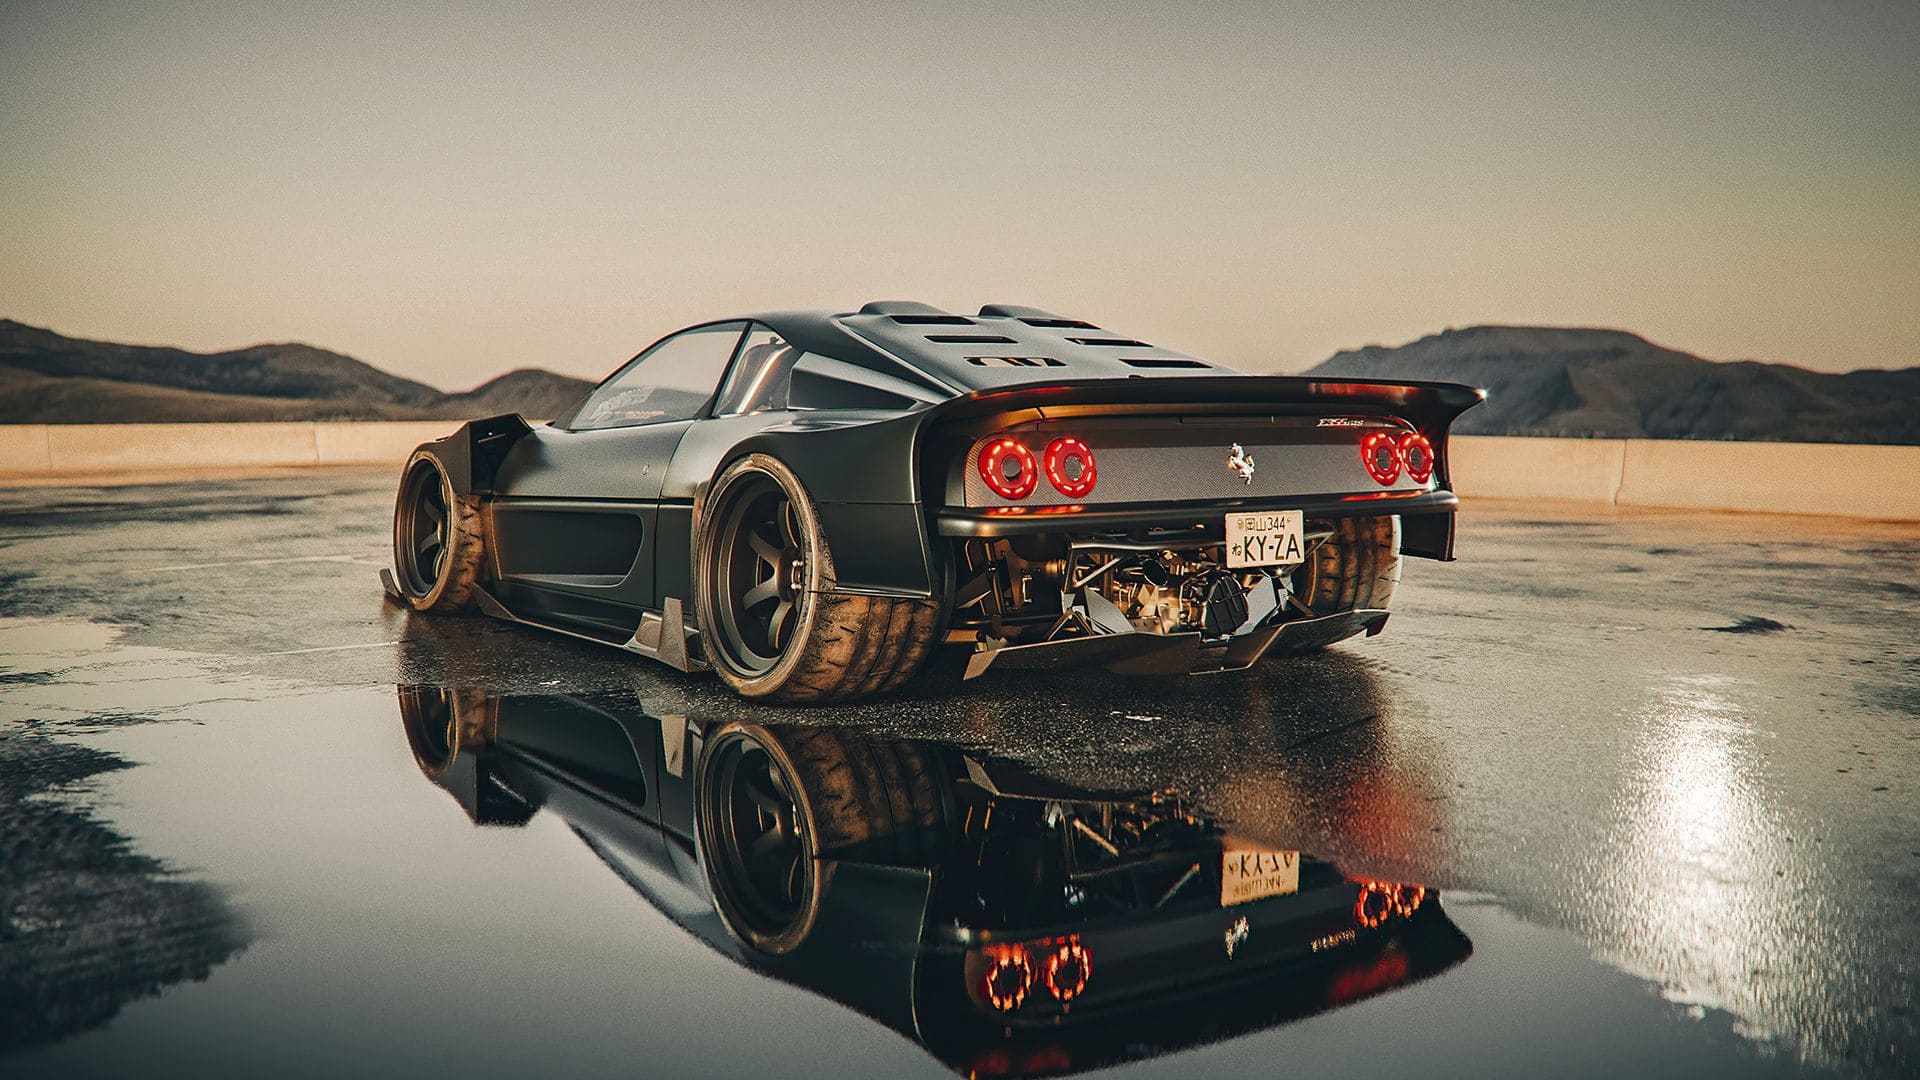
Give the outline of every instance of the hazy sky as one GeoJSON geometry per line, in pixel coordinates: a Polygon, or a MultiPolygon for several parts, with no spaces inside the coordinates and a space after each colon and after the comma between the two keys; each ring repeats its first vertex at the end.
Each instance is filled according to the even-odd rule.
{"type": "Polygon", "coordinates": [[[1110,4],[188,4],[0,3],[0,314],[73,334],[207,349],[304,339],[443,386],[464,387],[521,364],[597,377],[667,329],[742,310],[915,297],[967,312],[985,302],[1034,303],[1245,368],[1295,371],[1346,345],[1402,342],[1445,327],[1501,321],[1619,326],[1710,357],[1786,360],[1831,370],[1920,363],[1920,3],[1110,4]]]}

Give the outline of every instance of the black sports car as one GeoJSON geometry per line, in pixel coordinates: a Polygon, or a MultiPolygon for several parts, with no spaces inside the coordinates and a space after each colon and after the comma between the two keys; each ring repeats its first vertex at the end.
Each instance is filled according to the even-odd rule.
{"type": "Polygon", "coordinates": [[[669,335],[620,368],[571,411],[536,429],[515,414],[473,422],[412,454],[399,487],[390,592],[421,612],[468,608],[612,644],[688,670],[714,669],[740,695],[797,702],[852,698],[899,686],[942,641],[973,649],[967,672],[1088,662],[1131,673],[1222,671],[1382,629],[1403,555],[1451,560],[1455,505],[1445,454],[1450,423],[1484,394],[1456,384],[1339,382],[1246,374],[1033,308],[991,304],[970,317],[911,302],[874,302],[853,313],[787,311],[703,324],[669,335]]]}
{"type": "Polygon", "coordinates": [[[480,826],[520,826],[542,811],[560,816],[609,868],[686,930],[750,968],[832,998],[910,1037],[964,1076],[1063,1073],[1176,1050],[1288,1022],[1419,981],[1466,960],[1472,946],[1442,910],[1437,894],[1420,886],[1348,877],[1326,861],[1234,834],[1179,793],[1087,790],[954,744],[875,737],[839,728],[654,716],[631,694],[498,696],[479,691],[415,685],[399,689],[402,722],[416,765],[480,826]]]}

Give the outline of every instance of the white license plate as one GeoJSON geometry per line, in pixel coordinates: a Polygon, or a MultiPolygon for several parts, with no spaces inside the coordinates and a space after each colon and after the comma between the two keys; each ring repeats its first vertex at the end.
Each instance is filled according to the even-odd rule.
{"type": "Polygon", "coordinates": [[[1226,564],[1229,569],[1295,564],[1305,561],[1303,511],[1290,511],[1238,513],[1226,516],[1226,564]]]}
{"type": "Polygon", "coordinates": [[[1221,905],[1225,907],[1276,896],[1290,895],[1299,892],[1299,852],[1275,849],[1229,840],[1222,850],[1221,905]]]}

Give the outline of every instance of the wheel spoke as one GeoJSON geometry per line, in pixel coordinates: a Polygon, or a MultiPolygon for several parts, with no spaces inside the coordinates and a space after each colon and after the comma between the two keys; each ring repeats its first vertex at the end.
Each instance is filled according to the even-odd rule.
{"type": "Polygon", "coordinates": [[[791,800],[779,793],[769,778],[763,774],[743,782],[742,786],[752,802],[761,809],[782,818],[791,812],[791,800]]]}
{"type": "Polygon", "coordinates": [[[791,619],[793,605],[790,601],[783,598],[775,609],[769,622],[768,630],[769,644],[777,651],[784,649],[786,629],[791,619]]]}
{"type": "Polygon", "coordinates": [[[778,597],[778,578],[770,578],[764,582],[747,591],[742,598],[741,605],[743,609],[748,610],[778,597]]]}
{"type": "Polygon", "coordinates": [[[422,509],[426,515],[434,524],[436,529],[442,526],[446,519],[445,508],[439,504],[438,500],[430,498],[422,501],[422,509]]]}
{"type": "Polygon", "coordinates": [[[778,566],[781,553],[780,546],[760,535],[759,531],[755,529],[747,532],[747,541],[760,560],[771,566],[778,566]]]}
{"type": "Polygon", "coordinates": [[[426,559],[430,552],[437,551],[442,545],[441,535],[436,531],[423,536],[416,544],[416,551],[422,559],[426,559]]]}
{"type": "Polygon", "coordinates": [[[763,859],[775,853],[786,841],[780,830],[776,828],[767,831],[749,843],[747,847],[747,853],[755,859],[763,859]]]}

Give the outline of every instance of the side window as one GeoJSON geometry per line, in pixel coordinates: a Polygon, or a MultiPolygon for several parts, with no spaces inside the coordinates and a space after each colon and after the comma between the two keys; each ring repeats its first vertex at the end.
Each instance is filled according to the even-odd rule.
{"type": "Polygon", "coordinates": [[[793,369],[802,354],[800,350],[783,339],[772,329],[760,324],[751,324],[747,330],[738,358],[719,396],[714,411],[715,416],[743,414],[790,408],[789,392],[793,369]]]}
{"type": "Polygon", "coordinates": [[[702,413],[734,352],[744,324],[736,322],[694,328],[661,340],[589,394],[570,426],[574,430],[602,429],[693,419],[702,413]]]}

